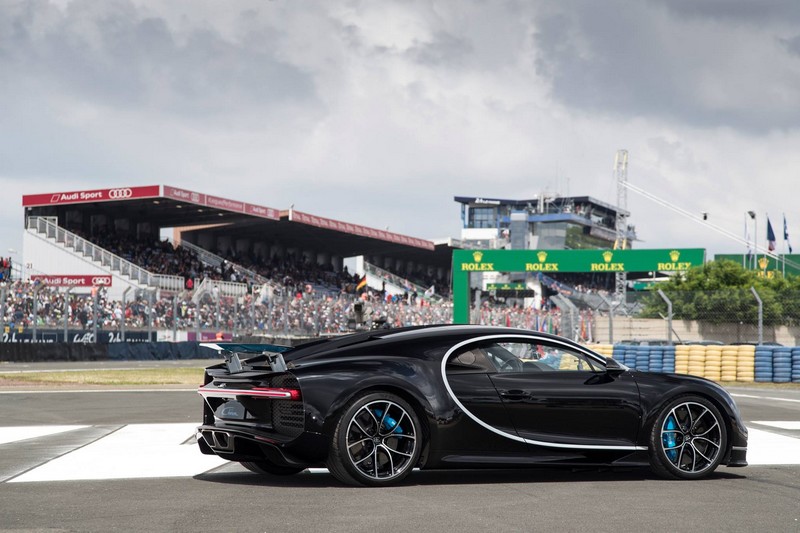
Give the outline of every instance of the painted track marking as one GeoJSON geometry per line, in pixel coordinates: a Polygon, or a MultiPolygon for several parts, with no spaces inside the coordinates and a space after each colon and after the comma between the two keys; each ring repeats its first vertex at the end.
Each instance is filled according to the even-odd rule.
{"type": "Polygon", "coordinates": [[[89,427],[85,425],[55,425],[53,426],[28,426],[6,427],[0,427],[0,444],[5,444],[35,438],[53,435],[66,432],[89,427]]]}
{"type": "MultiPolygon", "coordinates": [[[[192,477],[231,464],[221,458],[201,454],[193,440],[197,423],[175,423],[171,424],[133,424],[122,427],[106,436],[55,458],[41,457],[42,464],[6,482],[25,482],[143,478],[192,477]]],[[[747,459],[750,465],[800,465],[800,439],[750,427],[747,459]]],[[[51,438],[55,443],[62,433],[91,426],[33,426],[0,428],[0,443],[9,446],[24,446],[21,441],[38,437],[51,438]]],[[[766,421],[747,424],[771,425],[779,429],[800,428],[800,421],[766,421]]],[[[327,469],[313,468],[312,473],[324,473],[327,469]]]]}
{"type": "Polygon", "coordinates": [[[129,425],[103,438],[48,462],[9,481],[18,482],[72,480],[90,480],[132,478],[176,477],[190,477],[221,466],[228,462],[220,458],[201,454],[196,445],[182,445],[195,434],[196,423],[175,424],[143,424],[129,425]]]}

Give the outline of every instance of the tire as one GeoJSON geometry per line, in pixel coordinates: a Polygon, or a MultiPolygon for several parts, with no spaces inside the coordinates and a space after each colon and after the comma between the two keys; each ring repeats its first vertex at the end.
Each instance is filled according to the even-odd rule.
{"type": "Polygon", "coordinates": [[[343,483],[351,485],[386,486],[399,482],[409,474],[418,462],[423,443],[421,427],[414,409],[402,398],[386,392],[374,392],[357,397],[347,405],[336,424],[326,465],[333,476],[343,483]]]}
{"type": "Polygon", "coordinates": [[[285,476],[297,474],[305,470],[305,467],[296,467],[276,465],[267,461],[258,461],[254,462],[240,462],[240,464],[252,472],[263,475],[285,476]]]}
{"type": "Polygon", "coordinates": [[[708,476],[716,469],[725,453],[727,442],[727,432],[725,422],[719,411],[710,401],[698,396],[683,396],[673,400],[662,409],[651,430],[649,442],[649,450],[651,470],[659,476],[670,479],[698,479],[708,476]]]}

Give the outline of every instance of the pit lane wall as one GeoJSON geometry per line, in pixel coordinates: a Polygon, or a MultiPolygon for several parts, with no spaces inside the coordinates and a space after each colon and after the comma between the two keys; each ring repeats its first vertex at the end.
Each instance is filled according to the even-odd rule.
{"type": "Polygon", "coordinates": [[[716,381],[733,382],[747,382],[800,383],[800,347],[736,345],[711,346],[695,345],[663,346],[640,346],[619,344],[615,345],[602,344],[590,346],[597,352],[608,357],[612,357],[626,366],[645,371],[685,374],[699,376],[716,381]]]}

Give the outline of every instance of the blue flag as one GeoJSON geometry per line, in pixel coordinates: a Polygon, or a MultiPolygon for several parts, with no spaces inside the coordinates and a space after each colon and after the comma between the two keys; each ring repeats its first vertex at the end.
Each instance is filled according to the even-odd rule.
{"type": "Polygon", "coordinates": [[[776,247],[776,240],[774,232],[770,221],[767,216],[767,231],[768,251],[774,251],[776,247]]]}

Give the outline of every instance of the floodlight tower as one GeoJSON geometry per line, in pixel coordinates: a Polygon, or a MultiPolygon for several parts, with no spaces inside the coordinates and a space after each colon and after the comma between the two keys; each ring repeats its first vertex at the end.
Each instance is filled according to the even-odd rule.
{"type": "MultiPolygon", "coordinates": [[[[617,184],[617,203],[615,248],[626,249],[627,245],[628,230],[627,225],[627,174],[628,154],[627,150],[622,149],[617,151],[615,158],[614,169],[614,173],[617,184]]],[[[617,272],[615,282],[615,294],[617,299],[621,300],[625,299],[627,276],[625,272],[617,272]]]]}

